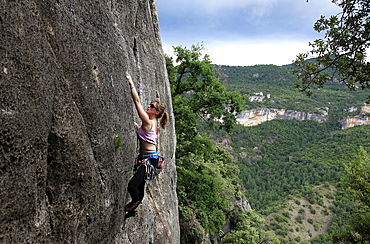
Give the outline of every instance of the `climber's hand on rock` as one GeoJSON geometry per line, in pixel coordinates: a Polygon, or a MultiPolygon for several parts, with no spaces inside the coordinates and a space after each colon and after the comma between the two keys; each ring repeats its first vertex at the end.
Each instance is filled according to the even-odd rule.
{"type": "Polygon", "coordinates": [[[126,77],[129,82],[133,81],[132,80],[131,76],[126,70],[126,77]]]}
{"type": "Polygon", "coordinates": [[[133,89],[134,87],[134,86],[131,76],[130,75],[126,70],[126,77],[128,81],[130,88],[133,89]]]}

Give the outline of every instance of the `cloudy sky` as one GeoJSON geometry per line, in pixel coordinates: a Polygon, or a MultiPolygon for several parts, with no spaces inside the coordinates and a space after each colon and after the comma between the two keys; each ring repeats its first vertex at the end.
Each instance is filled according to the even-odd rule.
{"type": "Polygon", "coordinates": [[[298,53],[302,53],[310,50],[307,43],[315,39],[323,37],[323,33],[318,33],[313,30],[314,23],[321,15],[328,16],[338,14],[341,10],[329,0],[305,0],[157,0],[156,4],[158,9],[161,34],[164,52],[171,55],[172,46],[189,46],[202,42],[211,58],[214,64],[247,66],[258,64],[269,64],[282,65],[292,63],[298,53]]]}

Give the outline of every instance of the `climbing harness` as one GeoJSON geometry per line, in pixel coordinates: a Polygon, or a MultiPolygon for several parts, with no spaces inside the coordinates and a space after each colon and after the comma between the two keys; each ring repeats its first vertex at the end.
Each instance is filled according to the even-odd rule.
{"type": "Polygon", "coordinates": [[[164,230],[166,234],[170,244],[172,244],[173,243],[169,234],[162,218],[160,214],[159,210],[155,201],[152,193],[149,186],[148,182],[146,182],[147,188],[149,192],[150,196],[152,200],[158,216],[162,224],[164,230]]]}
{"type": "Polygon", "coordinates": [[[155,176],[159,174],[160,170],[159,172],[158,169],[162,169],[164,162],[164,157],[162,156],[158,156],[158,158],[147,158],[141,159],[137,158],[135,159],[134,168],[134,172],[136,172],[141,166],[145,166],[146,170],[145,177],[145,181],[152,180],[155,176]],[[153,165],[151,161],[153,160],[154,160],[158,161],[153,165]]]}
{"type": "Polygon", "coordinates": [[[135,172],[142,166],[146,167],[145,168],[145,181],[151,180],[155,177],[156,173],[156,169],[155,168],[150,162],[150,158],[147,158],[140,160],[138,158],[135,160],[134,171],[135,172]]]}

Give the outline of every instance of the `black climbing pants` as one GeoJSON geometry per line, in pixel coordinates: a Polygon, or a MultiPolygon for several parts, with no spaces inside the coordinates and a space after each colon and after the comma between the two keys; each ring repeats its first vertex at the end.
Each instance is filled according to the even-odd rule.
{"type": "Polygon", "coordinates": [[[136,202],[140,201],[141,202],[144,196],[145,186],[145,177],[146,169],[145,165],[141,165],[143,166],[140,166],[134,175],[131,179],[128,185],[128,190],[130,195],[132,199],[132,202],[136,202]]]}
{"type": "MultiPolygon", "coordinates": [[[[131,202],[141,202],[144,197],[145,187],[146,174],[147,168],[149,166],[141,165],[140,165],[134,175],[131,179],[128,185],[128,189],[129,193],[130,194],[132,199],[131,202]]],[[[149,158],[149,160],[150,164],[154,166],[154,169],[157,166],[158,162],[158,156],[157,152],[152,152],[154,153],[144,154],[146,155],[139,154],[138,156],[138,160],[142,160],[145,158],[149,158]]]]}

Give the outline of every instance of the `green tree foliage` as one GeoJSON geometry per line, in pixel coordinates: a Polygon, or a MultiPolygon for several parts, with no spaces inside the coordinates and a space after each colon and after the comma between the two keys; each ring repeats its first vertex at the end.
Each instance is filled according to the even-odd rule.
{"type": "MultiPolygon", "coordinates": [[[[295,78],[291,73],[291,66],[256,66],[248,67],[212,66],[208,56],[202,56],[202,47],[194,46],[190,49],[177,47],[178,63],[174,64],[170,57],[166,58],[173,99],[177,140],[176,162],[178,173],[178,187],[179,207],[182,243],[202,243],[205,232],[217,234],[219,243],[274,243],[278,242],[273,234],[265,231],[264,224],[259,222],[260,213],[268,214],[277,212],[288,195],[304,197],[313,203],[320,203],[323,197],[313,190],[312,186],[328,182],[333,183],[339,182],[344,166],[353,159],[357,148],[361,145],[367,150],[370,146],[370,131],[368,126],[357,127],[346,130],[340,130],[338,119],[348,115],[359,115],[359,112],[347,112],[345,108],[362,106],[363,91],[352,92],[333,82],[309,97],[294,89],[292,82],[295,78]],[[309,111],[328,106],[330,119],[326,124],[313,121],[281,120],[270,121],[254,127],[232,126],[233,121],[221,124],[213,119],[228,117],[223,114],[235,112],[239,109],[232,110],[230,103],[242,105],[243,97],[239,95],[227,100],[229,92],[237,91],[250,96],[257,92],[271,93],[271,98],[261,103],[246,102],[249,108],[265,106],[275,108],[285,108],[309,111]],[[245,194],[255,211],[245,212],[235,209],[232,203],[237,194],[245,194]],[[232,229],[222,234],[218,234],[227,219],[232,229]],[[216,71],[227,75],[218,74],[219,81],[207,73],[216,71]],[[198,74],[203,67],[206,72],[198,76],[198,80],[189,76],[198,74]],[[247,192],[239,185],[240,179],[247,192]]],[[[344,232],[348,227],[348,215],[355,210],[354,202],[339,194],[336,198],[335,206],[329,209],[335,212],[328,234],[344,232]]],[[[270,228],[271,231],[278,231],[281,243],[285,243],[282,236],[289,234],[289,229],[279,228],[275,230],[270,228]]],[[[316,239],[330,244],[329,235],[323,235],[316,239]]]]}
{"type": "Polygon", "coordinates": [[[350,224],[350,228],[338,234],[334,235],[336,241],[340,243],[370,243],[370,159],[366,150],[362,147],[360,147],[359,153],[356,159],[350,164],[345,167],[345,174],[341,180],[341,185],[351,199],[358,201],[358,204],[356,208],[353,212],[352,218],[350,224]]]}
{"type": "Polygon", "coordinates": [[[341,183],[344,187],[345,186],[348,193],[353,198],[363,203],[370,208],[370,158],[365,150],[361,145],[357,158],[354,162],[350,164],[345,167],[345,171],[346,175],[342,178],[341,183]]]}
{"type": "Polygon", "coordinates": [[[203,229],[209,233],[218,233],[225,223],[225,219],[224,212],[230,211],[233,207],[230,202],[235,196],[238,187],[237,170],[235,166],[229,165],[232,156],[225,150],[218,147],[213,147],[213,154],[210,158],[206,159],[204,154],[193,155],[193,154],[183,157],[177,166],[178,178],[178,183],[177,188],[178,192],[179,206],[181,218],[180,224],[182,227],[182,238],[193,238],[195,231],[199,231],[199,227],[195,229],[195,225],[199,222],[203,229]],[[189,225],[194,227],[189,229],[189,225]]]}
{"type": "Polygon", "coordinates": [[[328,244],[333,244],[333,235],[337,235],[334,233],[340,233],[347,232],[350,228],[350,220],[353,213],[355,209],[356,203],[345,195],[342,190],[338,190],[336,193],[335,205],[329,206],[330,210],[334,213],[333,217],[331,219],[327,234],[326,232],[314,238],[311,242],[312,243],[322,244],[320,243],[328,244]]]}
{"type": "Polygon", "coordinates": [[[362,145],[366,148],[370,148],[370,133],[369,126],[357,127],[339,131],[335,128],[328,127],[323,123],[312,121],[282,120],[274,120],[252,127],[236,126],[230,134],[226,134],[218,130],[209,131],[204,133],[213,134],[215,138],[229,138],[234,158],[237,158],[237,164],[241,172],[239,177],[247,190],[246,195],[253,208],[263,213],[269,213],[269,206],[277,206],[276,202],[284,200],[289,195],[302,194],[309,200],[318,204],[323,200],[313,192],[310,186],[322,184],[329,181],[334,184],[339,181],[344,165],[351,160],[356,153],[356,148],[362,145]]]}
{"type": "Polygon", "coordinates": [[[366,91],[349,91],[346,87],[339,83],[335,82],[330,82],[326,84],[325,88],[316,91],[309,97],[295,88],[293,83],[297,82],[297,77],[292,74],[293,67],[290,65],[281,66],[271,65],[256,65],[254,66],[219,66],[219,70],[224,73],[224,77],[220,76],[221,80],[230,91],[238,91],[248,96],[253,96],[257,93],[263,92],[264,95],[270,94],[270,98],[265,98],[263,102],[255,102],[247,101],[246,105],[249,108],[263,107],[268,108],[296,110],[300,111],[320,113],[327,108],[331,111],[336,111],[337,119],[331,113],[331,119],[337,122],[338,116],[342,117],[349,113],[343,110],[353,106],[361,106],[366,99],[366,91]]]}
{"type": "Polygon", "coordinates": [[[369,20],[370,6],[370,2],[366,0],[333,0],[331,1],[343,9],[338,15],[327,18],[323,16],[315,23],[314,29],[319,32],[325,32],[325,37],[322,39],[317,39],[309,44],[312,48],[311,52],[304,54],[299,54],[294,64],[297,68],[294,72],[301,81],[301,84],[297,83],[297,87],[309,95],[312,94],[311,86],[323,87],[326,82],[331,80],[335,74],[339,82],[343,82],[350,90],[365,89],[370,88],[370,63],[366,61],[366,50],[370,44],[370,24],[369,20]],[[316,61],[306,60],[310,55],[316,57],[316,61]]]}
{"type": "MultiPolygon", "coordinates": [[[[323,205],[326,216],[334,212],[328,232],[315,238],[312,242],[332,244],[332,233],[340,233],[349,229],[350,216],[355,211],[355,203],[340,192],[329,198],[336,201],[331,205],[325,205],[322,194],[315,189],[314,185],[334,185],[339,181],[345,165],[352,161],[357,152],[358,146],[363,146],[367,151],[370,147],[370,133],[369,126],[362,126],[349,129],[341,130],[338,120],[350,115],[365,116],[360,114],[360,109],[366,96],[366,91],[349,91],[344,85],[334,82],[329,82],[325,87],[317,91],[310,97],[293,88],[293,84],[297,78],[291,73],[292,66],[257,65],[248,67],[218,66],[218,70],[225,74],[218,76],[229,91],[237,90],[246,95],[251,96],[257,93],[271,94],[271,98],[267,98],[262,102],[246,102],[249,108],[263,107],[293,109],[301,111],[318,112],[316,108],[328,107],[329,117],[329,122],[319,123],[314,121],[282,120],[275,120],[266,122],[257,126],[249,127],[238,125],[228,134],[225,130],[211,129],[203,123],[199,124],[197,128],[202,134],[208,136],[219,145],[227,149],[233,156],[240,170],[239,177],[246,189],[245,194],[253,209],[258,213],[274,216],[279,210],[283,209],[288,196],[296,196],[307,199],[310,203],[323,205]],[[357,107],[358,111],[352,112],[347,110],[351,107],[357,107]]],[[[283,228],[283,222],[279,223],[274,219],[272,223],[268,223],[265,227],[279,235],[280,241],[284,243],[289,243],[289,230],[283,228]]],[[[295,217],[290,219],[284,215],[290,222],[306,221],[301,213],[296,221],[295,217]]],[[[313,221],[313,227],[317,229],[317,224],[313,221]]],[[[316,215],[320,214],[324,211],[317,211],[316,215]]]]}
{"type": "Polygon", "coordinates": [[[264,228],[264,219],[258,214],[254,211],[247,211],[245,212],[238,209],[230,214],[232,220],[231,225],[233,226],[233,230],[227,233],[221,237],[221,243],[224,244],[246,244],[244,243],[253,244],[267,243],[274,244],[278,244],[280,243],[275,234],[269,231],[265,232],[261,232],[261,229],[264,228]]]}
{"type": "MultiPolygon", "coordinates": [[[[354,107],[360,108],[366,96],[366,91],[350,91],[340,83],[330,82],[323,88],[316,91],[310,98],[292,86],[296,79],[291,73],[292,66],[257,65],[248,67],[232,66],[219,66],[219,70],[225,74],[221,80],[229,90],[237,90],[244,94],[251,96],[256,93],[271,94],[271,98],[267,98],[262,102],[247,102],[247,106],[252,109],[262,107],[293,109],[301,111],[318,112],[316,108],[328,107],[329,121],[325,123],[319,123],[314,121],[280,120],[271,121],[252,127],[236,126],[230,134],[220,130],[210,130],[206,127],[197,127],[201,132],[210,136],[213,140],[229,149],[235,159],[240,171],[240,178],[246,189],[246,196],[254,210],[265,215],[273,214],[284,207],[281,203],[290,195],[302,197],[316,204],[324,204],[322,196],[317,192],[313,186],[329,182],[335,185],[339,180],[345,165],[352,160],[358,147],[370,148],[370,133],[368,125],[345,130],[341,130],[338,120],[350,115],[365,116],[360,114],[360,109],[354,112],[349,112],[347,108],[354,107]],[[224,144],[227,140],[231,144],[224,144]]],[[[342,194],[335,194],[335,205],[331,206],[325,213],[330,215],[329,210],[335,213],[332,219],[328,234],[314,238],[317,243],[332,243],[331,233],[339,233],[348,229],[350,216],[354,209],[354,203],[342,194]]],[[[270,229],[281,234],[285,234],[285,230],[278,228],[274,229],[277,225],[270,229]]],[[[304,222],[301,215],[297,220],[304,222]]],[[[290,221],[297,221],[293,217],[290,221]]]]}
{"type": "Polygon", "coordinates": [[[230,130],[236,122],[235,114],[242,111],[245,99],[237,92],[226,91],[225,87],[214,75],[214,68],[208,55],[203,55],[204,49],[203,45],[193,45],[190,49],[183,47],[174,47],[174,52],[176,56],[176,62],[177,66],[174,65],[172,57],[166,57],[167,70],[169,74],[175,119],[176,131],[177,138],[180,143],[175,156],[179,158],[192,152],[196,152],[202,149],[203,140],[197,136],[196,125],[200,119],[205,120],[212,124],[215,119],[222,119],[222,127],[230,130]]]}
{"type": "Polygon", "coordinates": [[[174,47],[177,66],[174,65],[170,57],[166,57],[168,76],[170,80],[174,111],[177,141],[176,157],[178,178],[177,189],[179,200],[181,235],[183,243],[201,243],[204,238],[204,232],[213,233],[218,233],[225,223],[225,213],[233,209],[233,202],[239,190],[238,169],[232,162],[232,158],[229,152],[219,147],[215,146],[213,142],[206,137],[200,136],[197,130],[197,125],[201,120],[212,123],[214,119],[223,119],[222,128],[231,129],[235,123],[235,118],[233,114],[241,111],[244,100],[240,94],[235,92],[227,92],[225,87],[214,77],[212,64],[208,56],[202,55],[203,47],[193,45],[190,49],[179,47],[174,47]]]}

